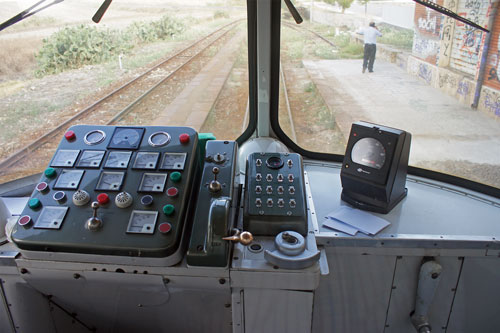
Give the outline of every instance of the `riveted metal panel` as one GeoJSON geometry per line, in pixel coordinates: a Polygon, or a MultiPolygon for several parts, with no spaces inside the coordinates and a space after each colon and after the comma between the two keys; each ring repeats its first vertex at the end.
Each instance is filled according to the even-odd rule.
{"type": "MultiPolygon", "coordinates": [[[[418,278],[423,257],[398,257],[386,323],[385,333],[413,332],[414,328],[410,320],[410,314],[415,308],[415,302],[418,283],[418,278]]],[[[429,310],[429,323],[431,324],[433,332],[445,332],[448,319],[455,292],[455,288],[458,280],[462,259],[455,257],[439,257],[434,260],[442,266],[441,278],[429,310]]]]}
{"type": "Polygon", "coordinates": [[[465,258],[449,322],[447,333],[466,333],[471,332],[492,333],[500,332],[500,287],[499,283],[500,279],[500,258],[465,258]]]}
{"type": "Polygon", "coordinates": [[[314,307],[313,332],[351,332],[364,333],[383,332],[388,304],[390,295],[396,256],[382,256],[336,253],[335,248],[325,247],[330,271],[330,275],[321,277],[319,288],[315,291],[314,307]]]}

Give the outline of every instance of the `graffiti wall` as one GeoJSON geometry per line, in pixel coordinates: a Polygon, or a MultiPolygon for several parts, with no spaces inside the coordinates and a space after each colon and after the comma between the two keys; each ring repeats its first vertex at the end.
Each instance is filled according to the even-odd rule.
{"type": "MultiPolygon", "coordinates": [[[[439,53],[440,43],[440,36],[441,28],[442,14],[419,4],[416,4],[415,10],[414,23],[415,28],[413,44],[413,55],[432,64],[436,64],[439,53]]],[[[437,0],[436,3],[443,6],[443,0],[437,0]]]]}
{"type": "Polygon", "coordinates": [[[483,86],[480,99],[478,108],[482,111],[500,120],[500,91],[489,88],[490,87],[483,86]]]}
{"type": "MultiPolygon", "coordinates": [[[[484,43],[485,33],[466,24],[456,21],[455,24],[455,29],[451,56],[450,67],[471,75],[475,77],[477,75],[480,63],[479,61],[484,43]]],[[[487,26],[493,3],[492,0],[459,0],[457,12],[460,16],[464,17],[482,26],[487,26]]]]}
{"type": "Polygon", "coordinates": [[[500,17],[497,13],[494,23],[492,27],[492,32],[487,60],[485,77],[484,78],[484,85],[496,89],[500,89],[500,17]]]}

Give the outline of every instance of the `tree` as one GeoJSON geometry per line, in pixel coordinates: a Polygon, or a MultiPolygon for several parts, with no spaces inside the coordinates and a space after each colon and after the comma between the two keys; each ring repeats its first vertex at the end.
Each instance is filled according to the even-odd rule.
{"type": "Polygon", "coordinates": [[[358,2],[362,5],[364,5],[365,13],[365,17],[367,14],[367,5],[370,0],[358,0],[358,2]]]}
{"type": "Polygon", "coordinates": [[[345,11],[345,9],[349,8],[354,1],[355,0],[322,0],[325,2],[330,4],[334,4],[337,3],[342,9],[342,13],[346,12],[345,11]]]}

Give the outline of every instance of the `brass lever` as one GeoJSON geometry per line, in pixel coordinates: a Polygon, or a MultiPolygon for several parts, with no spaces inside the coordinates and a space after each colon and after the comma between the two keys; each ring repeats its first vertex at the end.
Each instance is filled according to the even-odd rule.
{"type": "Polygon", "coordinates": [[[250,244],[253,240],[253,236],[250,232],[246,231],[242,232],[236,229],[236,233],[234,235],[221,238],[224,240],[235,242],[238,242],[245,246],[250,244]]]}

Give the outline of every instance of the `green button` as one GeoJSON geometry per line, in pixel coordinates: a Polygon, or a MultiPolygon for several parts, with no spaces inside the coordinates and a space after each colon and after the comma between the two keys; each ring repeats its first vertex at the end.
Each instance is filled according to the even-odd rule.
{"type": "Polygon", "coordinates": [[[173,214],[175,210],[175,207],[173,205],[169,204],[168,204],[163,207],[163,211],[165,214],[165,215],[169,216],[173,214]]]}
{"type": "Polygon", "coordinates": [[[46,177],[51,178],[55,177],[57,173],[55,169],[53,168],[47,168],[44,173],[46,177]]]}
{"type": "Polygon", "coordinates": [[[31,209],[35,209],[40,207],[41,205],[41,204],[40,200],[36,198],[33,198],[29,200],[28,205],[31,209]]]}
{"type": "Polygon", "coordinates": [[[181,181],[182,177],[181,173],[179,172],[173,172],[172,174],[171,172],[170,178],[173,182],[177,183],[181,181]]]}

